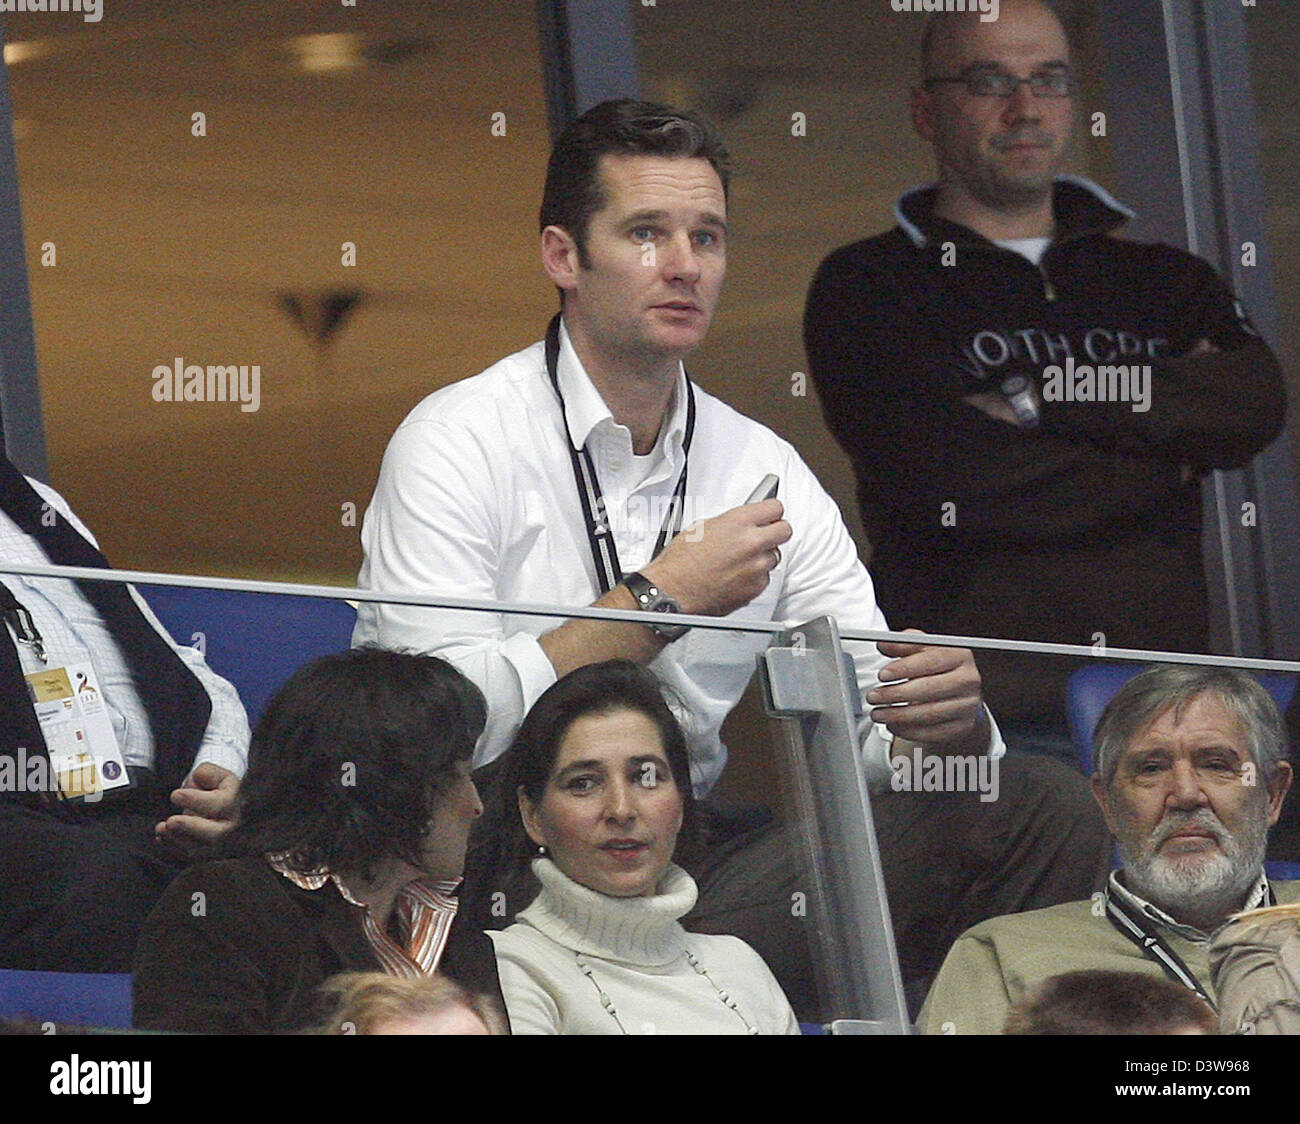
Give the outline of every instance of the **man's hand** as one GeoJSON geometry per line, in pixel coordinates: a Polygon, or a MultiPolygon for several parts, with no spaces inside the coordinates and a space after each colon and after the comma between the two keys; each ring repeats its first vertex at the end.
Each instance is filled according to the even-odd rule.
{"type": "Polygon", "coordinates": [[[683,613],[722,616],[748,604],[767,587],[771,573],[779,561],[779,547],[790,539],[793,529],[783,518],[783,506],[779,500],[772,499],[739,506],[711,519],[696,522],[676,536],[654,560],[642,569],[646,577],[679,603],[683,613]]]}
{"type": "MultiPolygon", "coordinates": [[[[1016,414],[1015,410],[1005,396],[999,392],[984,392],[965,396],[962,401],[994,419],[1022,429],[1023,424],[1016,414]]],[[[1037,388],[1031,384],[1029,391],[1036,410],[1041,406],[1041,401],[1037,388]]]]}
{"type": "Polygon", "coordinates": [[[182,811],[157,824],[155,830],[157,838],[187,851],[199,846],[213,844],[233,826],[234,806],[239,787],[239,778],[228,770],[211,763],[202,763],[180,787],[171,793],[171,802],[182,811]]]}
{"type": "Polygon", "coordinates": [[[880,642],[878,648],[892,660],[880,669],[881,684],[867,693],[873,720],[883,724],[898,737],[951,752],[968,751],[979,754],[987,751],[989,728],[982,702],[979,673],[970,650],[896,642],[880,642]],[[883,704],[902,702],[909,705],[889,707],[883,704]],[[904,679],[908,682],[887,682],[904,679]]]}
{"type": "MultiPolygon", "coordinates": [[[[775,499],[739,506],[711,519],[698,521],[680,533],[640,572],[676,602],[684,614],[724,615],[749,603],[765,589],[779,560],[779,546],[789,540],[792,527],[782,519],[784,505],[775,499]]],[[[559,677],[578,667],[613,658],[626,658],[645,665],[661,653],[667,641],[640,624],[571,620],[539,638],[539,644],[559,677]]],[[[622,583],[594,603],[601,607],[626,609],[638,607],[630,591],[622,583]]]]}

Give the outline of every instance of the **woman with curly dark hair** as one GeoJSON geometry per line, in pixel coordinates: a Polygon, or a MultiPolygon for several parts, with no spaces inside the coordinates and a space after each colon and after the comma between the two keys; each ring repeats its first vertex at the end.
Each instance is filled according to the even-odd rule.
{"type": "Polygon", "coordinates": [[[223,845],[224,859],[193,866],[173,882],[147,920],[134,965],[135,1023],[141,1028],[193,1032],[258,1032],[300,1029],[317,1018],[315,988],[338,972],[377,970],[411,978],[440,972],[472,989],[500,996],[490,945],[482,933],[457,922],[457,898],[470,825],[483,810],[470,775],[470,756],[486,721],[482,693],[446,662],[431,656],[358,649],[314,661],[300,669],[272,701],[253,735],[236,824],[223,845]]]}

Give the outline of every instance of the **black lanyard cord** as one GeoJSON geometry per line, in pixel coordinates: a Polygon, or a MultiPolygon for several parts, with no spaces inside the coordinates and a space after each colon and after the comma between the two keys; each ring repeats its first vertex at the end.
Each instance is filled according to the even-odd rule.
{"type": "MultiPolygon", "coordinates": [[[[1167,976],[1192,991],[1212,1008],[1216,1006],[1204,988],[1179,956],[1150,925],[1147,918],[1112,894],[1108,885],[1105,893],[1107,916],[1118,931],[1140,948],[1144,955],[1157,961],[1163,968],[1167,976]]],[[[1267,893],[1268,904],[1273,905],[1276,899],[1270,884],[1267,893]]]]}
{"type": "MultiPolygon", "coordinates": [[[[561,314],[556,313],[548,326],[545,343],[545,356],[548,375],[559,401],[561,416],[596,573],[597,583],[602,597],[622,581],[624,575],[618,555],[608,511],[594,464],[585,443],[580,452],[575,449],[558,380],[559,335],[561,314]]],[[[680,529],[685,505],[689,452],[695,424],[695,402],[693,388],[687,376],[687,415],[683,443],[683,466],[662,524],[652,557],[657,556],[680,529]]]]}

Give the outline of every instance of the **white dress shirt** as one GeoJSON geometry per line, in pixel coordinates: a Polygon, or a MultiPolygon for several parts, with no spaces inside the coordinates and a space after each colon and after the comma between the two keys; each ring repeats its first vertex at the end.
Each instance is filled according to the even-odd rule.
{"type": "MultiPolygon", "coordinates": [[[[30,613],[46,648],[47,662],[42,663],[25,643],[16,644],[24,674],[74,663],[90,663],[95,670],[123,758],[128,766],[153,768],[154,740],[148,716],[133,683],[130,669],[117,643],[100,615],[71,580],[3,574],[0,580],[30,613]]],[[[179,656],[196,675],[212,700],[212,713],[193,765],[209,762],[243,776],[250,733],[246,714],[233,685],[210,670],[198,650],[172,643],[179,656]]],[[[51,565],[40,545],[0,510],[0,558],[11,564],[51,565]]],[[[70,510],[65,500],[49,486],[28,478],[39,494],[88,541],[98,546],[90,532],[70,510]]],[[[165,638],[168,634],[133,587],[128,589],[148,620],[165,638]]]]}
{"type": "MultiPolygon", "coordinates": [[[[360,587],[388,592],[413,591],[484,600],[590,605],[600,594],[558,401],[545,368],[544,344],[539,342],[472,377],[443,388],[424,399],[401,424],[387,447],[375,493],[363,523],[360,587]]],[[[735,618],[800,623],[829,614],[844,628],[887,629],[870,580],[837,507],[790,444],[695,386],[696,422],[690,453],[684,526],[741,505],[768,472],[780,476],[779,494],[794,532],[765,592],[734,613],[735,618]]],[[[478,766],[503,753],[528,708],[557,677],[537,638],[564,623],[561,619],[366,603],[359,607],[353,643],[432,652],[449,660],[485,691],[489,722],[474,759],[478,766]]],[[[685,375],[680,373],[674,402],[651,453],[635,455],[629,429],[616,423],[562,330],[557,373],[574,448],[587,445],[603,490],[622,568],[627,574],[648,564],[683,463],[685,375]]],[[[719,726],[743,694],[769,635],[694,629],[664,649],[650,666],[683,700],[694,788],[702,796],[716,783],[727,760],[719,726]]],[[[867,775],[873,787],[888,784],[890,735],[867,716],[859,727],[867,775]]],[[[847,643],[864,692],[877,684],[877,671],[886,661],[873,643],[847,643]]]]}

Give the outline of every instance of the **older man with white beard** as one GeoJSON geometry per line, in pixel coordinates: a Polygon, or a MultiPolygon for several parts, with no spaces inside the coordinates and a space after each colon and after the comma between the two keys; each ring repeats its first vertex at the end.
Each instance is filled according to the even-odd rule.
{"type": "Polygon", "coordinates": [[[1246,673],[1221,668],[1162,666],[1139,674],[1118,692],[1103,714],[1094,736],[1096,769],[1092,788],[1117,842],[1123,866],[1092,899],[986,921],[967,931],[950,950],[922,1011],[921,1026],[926,1033],[1001,1033],[1011,1005],[1031,988],[1060,973],[1088,969],[1108,969],[1171,978],[1213,1004],[1215,998],[1209,960],[1210,935],[1234,913],[1270,904],[1300,901],[1300,882],[1269,882],[1263,868],[1268,831],[1276,821],[1293,776],[1280,717],[1270,694],[1246,673]]]}

